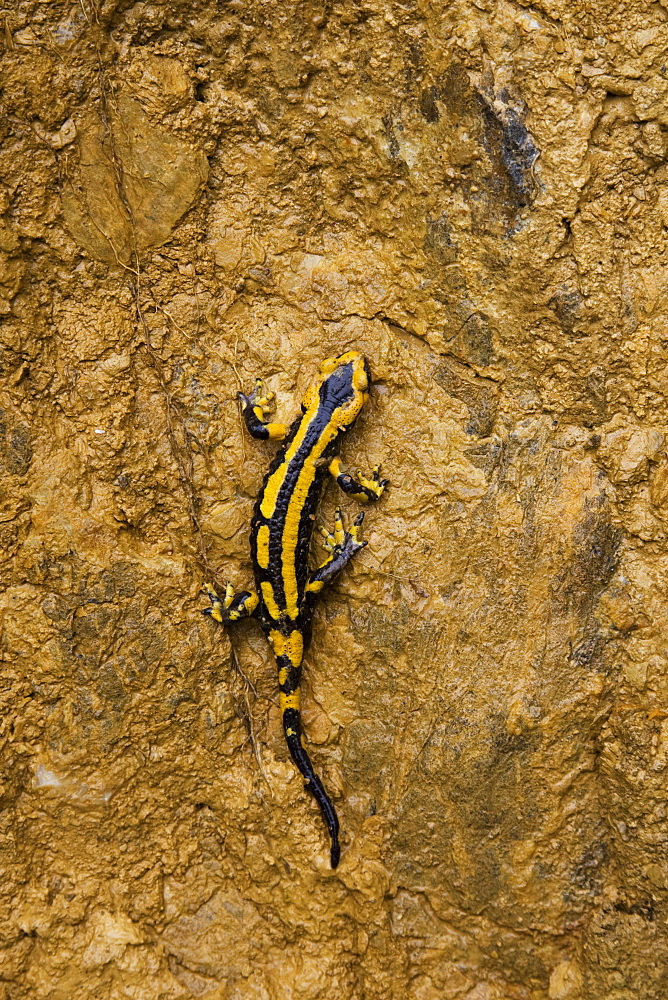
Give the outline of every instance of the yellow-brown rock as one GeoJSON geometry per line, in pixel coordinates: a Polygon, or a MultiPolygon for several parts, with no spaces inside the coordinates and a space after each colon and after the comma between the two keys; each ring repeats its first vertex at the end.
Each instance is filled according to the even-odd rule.
{"type": "MultiPolygon", "coordinates": [[[[25,1],[4,14],[0,215],[0,537],[3,633],[0,696],[0,999],[21,1000],[662,1000],[668,993],[668,316],[666,234],[668,223],[668,2],[589,0],[288,3],[85,0],[75,3],[25,1]],[[335,800],[343,828],[343,861],[333,873],[323,824],[282,742],[272,657],[253,622],[227,632],[201,616],[203,582],[249,584],[249,515],[273,448],[245,438],[234,396],[260,374],[276,393],[279,419],[291,419],[321,358],[352,347],[368,355],[376,381],[371,403],[343,444],[344,463],[366,470],[381,461],[392,486],[364,521],[367,548],[324,598],[317,616],[304,684],[304,717],[314,763],[335,800]]],[[[330,525],[337,497],[330,487],[320,515],[330,525]]]]}

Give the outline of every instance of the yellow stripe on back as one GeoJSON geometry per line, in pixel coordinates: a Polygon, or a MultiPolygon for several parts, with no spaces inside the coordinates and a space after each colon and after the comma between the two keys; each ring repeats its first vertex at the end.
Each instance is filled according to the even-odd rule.
{"type": "Polygon", "coordinates": [[[295,456],[305,437],[310,425],[317,413],[317,406],[312,412],[309,418],[305,415],[295,436],[288,448],[283,461],[269,479],[265,488],[260,511],[264,517],[271,518],[275,511],[278,495],[284,482],[287,470],[291,461],[295,456]]]}
{"type": "Polygon", "coordinates": [[[257,561],[260,567],[264,569],[268,568],[269,562],[269,548],[270,530],[267,525],[261,525],[257,533],[257,561]]]}
{"type": "Polygon", "coordinates": [[[311,486],[315,478],[318,460],[328,445],[336,436],[339,427],[331,420],[321,434],[305,461],[289,501],[281,547],[282,557],[282,570],[287,614],[293,619],[297,618],[299,611],[295,558],[301,513],[311,486]]]}
{"type": "Polygon", "coordinates": [[[275,656],[277,657],[285,655],[285,638],[282,633],[276,630],[271,630],[269,633],[269,640],[271,643],[275,656]]]}
{"type": "Polygon", "coordinates": [[[287,637],[277,630],[271,630],[269,633],[269,639],[276,657],[284,656],[288,657],[292,666],[296,668],[301,665],[303,656],[303,637],[301,632],[295,629],[287,637]]]}
{"type": "Polygon", "coordinates": [[[300,711],[300,691],[298,688],[296,691],[290,694],[286,694],[282,692],[279,693],[279,708],[282,715],[286,709],[293,709],[297,711],[300,711]]]}
{"type": "Polygon", "coordinates": [[[303,656],[303,636],[301,632],[297,630],[293,630],[287,639],[286,647],[286,651],[291,663],[295,667],[300,666],[303,656]]]}
{"type": "Polygon", "coordinates": [[[281,613],[275,599],[273,587],[270,582],[262,581],[260,585],[265,606],[271,617],[277,621],[280,617],[281,613]]]}

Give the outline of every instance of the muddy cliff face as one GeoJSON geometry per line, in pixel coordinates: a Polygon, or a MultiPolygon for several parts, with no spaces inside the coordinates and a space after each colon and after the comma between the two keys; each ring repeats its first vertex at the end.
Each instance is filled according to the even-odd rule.
{"type": "MultiPolygon", "coordinates": [[[[658,1000],[668,993],[668,639],[667,279],[668,2],[587,0],[292,3],[27,2],[4,14],[0,212],[0,532],[2,560],[0,995],[4,1000],[186,1000],[318,1000],[658,1000]],[[283,746],[273,662],[257,625],[242,622],[230,634],[202,616],[202,582],[249,584],[248,530],[253,501],[275,447],[245,438],[235,393],[261,375],[276,394],[278,419],[291,420],[321,359],[352,347],[367,354],[376,380],[371,402],[343,444],[347,468],[382,466],[392,485],[364,522],[368,546],[322,601],[306,666],[304,718],[313,762],[335,799],[343,830],[343,862],[331,872],[325,828],[283,746]]],[[[329,486],[320,516],[330,526],[338,496],[329,486]]]]}

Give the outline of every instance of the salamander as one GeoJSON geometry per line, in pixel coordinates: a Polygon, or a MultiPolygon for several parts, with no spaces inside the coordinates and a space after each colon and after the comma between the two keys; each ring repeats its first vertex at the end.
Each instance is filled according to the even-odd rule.
{"type": "Polygon", "coordinates": [[[222,624],[248,617],[257,618],[274,651],[278,673],[279,701],[285,738],[292,758],[321,809],[331,839],[330,860],[335,869],[340,859],[339,822],[335,809],[305,749],[300,713],[300,684],[303,658],[311,640],[313,611],[325,587],[367,543],[359,539],[364,512],[359,513],[347,531],[337,506],[333,533],[321,528],[327,557],[316,569],[309,569],[309,550],[315,523],[315,517],[328,474],[334,478],[343,492],[364,504],[380,499],[389,481],[381,478],[378,465],[369,476],[344,472],[338,453],[341,434],[351,427],[368,398],[372,378],[365,357],[354,350],[323,361],[301,403],[301,413],[289,427],[269,420],[273,397],[259,378],[251,394],[238,393],[247,430],[254,438],[284,442],[271,463],[256,501],[251,523],[251,552],[256,590],[236,592],[229,582],[222,600],[212,586],[205,585],[212,605],[203,612],[222,624]]]}

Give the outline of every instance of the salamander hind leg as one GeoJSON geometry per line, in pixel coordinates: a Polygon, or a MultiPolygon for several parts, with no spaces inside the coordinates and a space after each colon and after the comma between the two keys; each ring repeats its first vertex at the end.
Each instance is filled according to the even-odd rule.
{"type": "Polygon", "coordinates": [[[319,567],[312,572],[306,587],[306,594],[311,595],[318,595],[322,590],[345,566],[353,557],[357,553],[367,545],[367,541],[360,541],[359,535],[365,512],[360,513],[355,519],[349,531],[344,530],[343,520],[340,508],[336,507],[335,516],[335,525],[333,533],[321,528],[321,533],[324,539],[324,546],[328,553],[327,557],[319,567]]]}
{"type": "Polygon", "coordinates": [[[355,477],[342,471],[341,460],[337,457],[330,462],[328,470],[341,489],[359,502],[366,503],[378,500],[382,495],[385,489],[389,484],[389,479],[380,479],[380,465],[375,466],[369,478],[365,476],[357,469],[355,477]]]}
{"type": "Polygon", "coordinates": [[[211,607],[203,609],[202,613],[211,617],[221,623],[231,622],[252,616],[258,607],[259,600],[257,595],[248,591],[235,592],[233,586],[228,582],[224,598],[221,600],[214,588],[206,583],[204,588],[207,592],[211,602],[211,607]]]}
{"type": "Polygon", "coordinates": [[[262,380],[256,379],[255,387],[249,395],[239,392],[238,397],[242,404],[244,419],[248,430],[251,435],[259,439],[266,439],[281,440],[286,436],[287,427],[283,424],[266,421],[266,417],[273,409],[274,393],[266,389],[262,380]]]}

